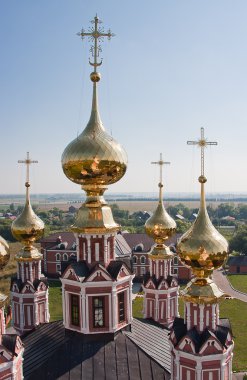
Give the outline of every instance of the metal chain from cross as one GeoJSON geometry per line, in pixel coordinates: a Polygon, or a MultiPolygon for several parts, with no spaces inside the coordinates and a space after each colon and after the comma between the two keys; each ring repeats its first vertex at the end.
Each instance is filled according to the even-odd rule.
{"type": "Polygon", "coordinates": [[[104,37],[107,37],[109,41],[111,38],[115,36],[116,35],[112,33],[110,29],[109,29],[107,33],[104,32],[104,28],[98,26],[103,22],[96,16],[93,18],[95,19],[90,22],[95,26],[90,28],[88,32],[85,32],[82,28],[81,32],[77,33],[83,40],[86,36],[90,38],[89,39],[89,40],[94,42],[94,45],[91,46],[90,52],[91,52],[95,62],[91,62],[89,58],[89,64],[94,67],[95,72],[96,72],[96,68],[101,65],[103,60],[101,58],[101,62],[98,62],[99,53],[102,51],[101,47],[98,42],[102,42],[104,37]]]}
{"type": "Polygon", "coordinates": [[[27,158],[24,160],[18,160],[18,163],[22,163],[26,164],[26,184],[25,182],[26,187],[29,187],[30,186],[29,181],[29,166],[33,163],[38,163],[38,161],[36,160],[31,160],[29,154],[29,152],[27,152],[27,158]]]}
{"type": "Polygon", "coordinates": [[[201,176],[204,176],[204,151],[208,144],[209,145],[218,145],[218,143],[216,142],[211,142],[207,141],[207,140],[204,136],[204,129],[205,128],[201,127],[201,138],[196,141],[187,141],[187,144],[190,145],[196,145],[201,148],[201,176]]]}
{"type": "Polygon", "coordinates": [[[163,161],[162,157],[162,153],[160,153],[160,160],[156,162],[151,162],[151,164],[155,164],[160,166],[160,183],[162,186],[162,169],[163,165],[170,165],[170,162],[167,162],[163,161]]]}

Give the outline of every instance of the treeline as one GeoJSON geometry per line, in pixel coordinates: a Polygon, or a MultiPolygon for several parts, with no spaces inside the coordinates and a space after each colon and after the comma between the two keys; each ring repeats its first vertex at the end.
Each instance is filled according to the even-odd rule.
{"type": "MultiPolygon", "coordinates": [[[[213,207],[209,204],[207,208],[210,217],[213,223],[216,227],[223,226],[235,226],[235,231],[234,235],[228,236],[231,250],[243,253],[247,253],[247,204],[240,204],[236,205],[228,203],[222,203],[217,207],[213,207]]],[[[54,207],[50,210],[45,211],[39,210],[37,206],[33,206],[35,213],[42,219],[45,224],[45,235],[58,231],[64,231],[69,230],[75,219],[75,213],[76,209],[71,205],[70,212],[54,207]]],[[[127,210],[123,210],[115,203],[111,205],[114,218],[117,223],[121,225],[122,229],[130,232],[145,233],[145,222],[150,216],[151,212],[141,211],[132,213],[127,210]]],[[[198,212],[198,208],[190,208],[181,202],[176,205],[167,207],[168,213],[176,220],[178,233],[185,233],[188,229],[195,219],[198,212]]],[[[0,219],[0,235],[9,241],[14,241],[11,232],[11,225],[12,221],[7,219],[0,219]]],[[[12,203],[7,210],[3,212],[10,213],[15,216],[19,216],[23,208],[22,206],[15,207],[12,203]]]]}

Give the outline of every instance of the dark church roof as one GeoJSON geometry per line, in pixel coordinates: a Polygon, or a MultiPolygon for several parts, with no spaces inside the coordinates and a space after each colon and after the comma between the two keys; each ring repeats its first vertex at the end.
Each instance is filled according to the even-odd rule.
{"type": "Polygon", "coordinates": [[[41,325],[24,337],[23,341],[25,345],[24,358],[24,376],[25,380],[31,379],[40,380],[51,380],[55,379],[72,380],[100,380],[104,379],[109,380],[166,380],[170,379],[170,373],[164,368],[163,364],[170,369],[169,354],[169,348],[166,331],[145,321],[134,320],[132,326],[132,332],[120,332],[116,335],[114,340],[107,340],[102,337],[97,336],[95,340],[86,340],[84,335],[76,332],[66,331],[61,320],[41,325]]]}
{"type": "Polygon", "coordinates": [[[178,344],[184,336],[187,336],[194,342],[196,354],[200,351],[200,349],[207,339],[211,336],[215,336],[223,346],[225,345],[227,338],[228,333],[231,332],[231,327],[228,319],[219,319],[219,325],[216,326],[215,333],[208,329],[206,329],[201,333],[198,332],[195,327],[189,330],[188,331],[184,321],[184,319],[176,317],[173,323],[173,330],[178,344]]]}

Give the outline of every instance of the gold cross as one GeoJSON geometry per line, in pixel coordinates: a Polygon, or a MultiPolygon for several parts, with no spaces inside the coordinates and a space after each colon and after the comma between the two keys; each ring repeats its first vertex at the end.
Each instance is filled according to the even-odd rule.
{"type": "Polygon", "coordinates": [[[110,28],[107,33],[104,32],[104,28],[102,27],[97,26],[103,22],[96,16],[93,18],[95,19],[90,22],[95,25],[93,26],[95,27],[90,27],[88,32],[85,32],[83,28],[78,34],[83,40],[85,36],[88,36],[90,41],[94,42],[94,45],[91,46],[90,51],[92,54],[93,59],[94,57],[94,62],[91,62],[89,58],[89,61],[90,65],[94,66],[94,70],[96,71],[96,68],[102,64],[102,58],[100,63],[99,61],[98,63],[97,58],[99,57],[99,53],[102,51],[101,47],[98,42],[102,42],[104,37],[108,37],[108,40],[115,36],[111,31],[110,28]]]}
{"type": "Polygon", "coordinates": [[[151,162],[151,164],[156,164],[160,166],[160,184],[162,184],[162,169],[163,165],[169,165],[170,163],[171,162],[167,162],[163,161],[162,157],[162,153],[160,153],[160,160],[156,162],[151,162]]]}
{"type": "Polygon", "coordinates": [[[18,163],[23,163],[27,165],[26,172],[26,186],[29,185],[29,168],[30,164],[34,163],[38,163],[39,162],[35,160],[31,160],[29,154],[29,152],[27,152],[27,158],[24,160],[18,160],[18,163]]]}
{"type": "Polygon", "coordinates": [[[218,143],[216,142],[211,142],[207,141],[207,140],[204,136],[204,129],[205,128],[201,127],[201,138],[196,141],[187,141],[187,144],[190,145],[198,145],[201,149],[201,176],[204,176],[204,150],[207,146],[208,145],[218,145],[218,143]]]}

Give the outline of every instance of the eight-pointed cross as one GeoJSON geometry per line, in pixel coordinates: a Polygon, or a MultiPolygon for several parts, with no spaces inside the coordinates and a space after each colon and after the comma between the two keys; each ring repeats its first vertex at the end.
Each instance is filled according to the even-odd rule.
{"type": "Polygon", "coordinates": [[[190,145],[198,145],[201,149],[201,176],[204,176],[204,150],[207,146],[208,145],[216,145],[219,143],[215,142],[210,142],[205,139],[204,134],[204,129],[202,126],[201,131],[201,138],[197,141],[187,141],[187,144],[190,145]]]}

